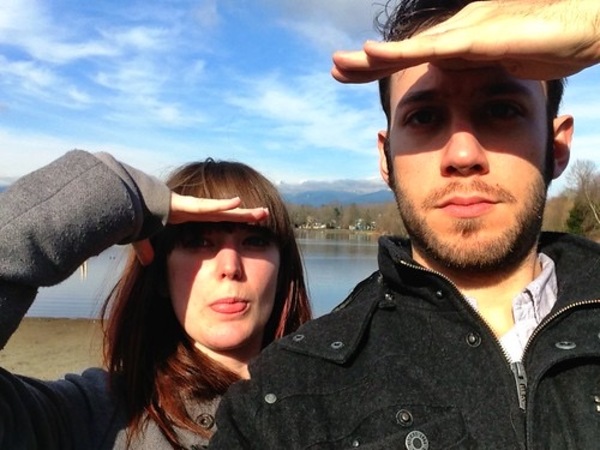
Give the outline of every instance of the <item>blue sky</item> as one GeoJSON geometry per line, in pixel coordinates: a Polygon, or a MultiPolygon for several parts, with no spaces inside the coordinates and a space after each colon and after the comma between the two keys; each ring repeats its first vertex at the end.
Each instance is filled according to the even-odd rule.
{"type": "MultiPolygon", "coordinates": [[[[368,0],[159,0],[155,1],[3,0],[0,14],[0,182],[16,178],[52,160],[72,148],[110,152],[123,161],[159,176],[181,163],[211,156],[223,159],[235,159],[253,165],[276,183],[347,179],[379,181],[375,134],[385,123],[377,102],[376,84],[344,86],[330,78],[331,54],[335,49],[355,49],[367,38],[377,38],[372,23],[378,7],[368,0]]],[[[571,78],[562,110],[576,116],[576,134],[572,157],[596,161],[600,167],[600,67],[595,67],[571,78]]]]}

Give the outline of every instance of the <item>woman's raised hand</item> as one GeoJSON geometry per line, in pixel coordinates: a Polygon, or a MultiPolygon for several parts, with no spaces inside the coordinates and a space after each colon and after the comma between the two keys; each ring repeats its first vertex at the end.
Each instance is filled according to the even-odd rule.
{"type": "Polygon", "coordinates": [[[361,51],[345,52],[341,51],[334,54],[332,74],[338,81],[346,83],[364,83],[385,77],[400,70],[427,62],[452,68],[500,64],[510,73],[521,78],[549,80],[569,76],[600,61],[600,0],[491,0],[471,3],[446,21],[406,40],[395,42],[367,42],[361,51]]]}
{"type": "Polygon", "coordinates": [[[206,199],[172,193],[171,198],[170,212],[168,222],[174,224],[193,221],[202,222],[256,222],[268,217],[268,210],[265,208],[253,208],[249,209],[239,208],[241,201],[238,197],[227,199],[206,199]]]}
{"type": "MultiPolygon", "coordinates": [[[[229,199],[206,199],[189,196],[184,196],[171,192],[170,209],[168,223],[173,224],[188,222],[245,222],[247,223],[258,222],[268,217],[269,211],[265,208],[253,208],[247,209],[239,207],[241,200],[237,197],[229,199]]],[[[147,265],[151,263],[154,257],[154,252],[149,240],[145,239],[132,244],[137,257],[142,265],[147,265]]]]}

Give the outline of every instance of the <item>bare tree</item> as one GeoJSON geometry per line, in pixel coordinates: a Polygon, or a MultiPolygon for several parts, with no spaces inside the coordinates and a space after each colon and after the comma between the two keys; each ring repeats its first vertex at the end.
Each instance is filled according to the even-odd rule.
{"type": "Polygon", "coordinates": [[[584,205],[589,212],[585,219],[588,223],[589,230],[600,228],[600,177],[597,172],[596,164],[592,161],[588,160],[576,160],[567,175],[567,183],[574,196],[575,205],[584,205]]]}
{"type": "Polygon", "coordinates": [[[562,194],[556,197],[549,198],[546,204],[543,219],[543,229],[547,231],[558,231],[562,232],[567,231],[567,221],[574,204],[574,199],[570,195],[562,194]]]}

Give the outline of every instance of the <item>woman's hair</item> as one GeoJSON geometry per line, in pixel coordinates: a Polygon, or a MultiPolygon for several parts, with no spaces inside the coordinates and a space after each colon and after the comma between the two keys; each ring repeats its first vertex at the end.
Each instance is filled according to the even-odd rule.
{"type": "MultiPolygon", "coordinates": [[[[177,225],[169,225],[150,239],[156,255],[149,266],[142,266],[131,251],[122,276],[103,306],[102,314],[105,332],[104,343],[104,357],[110,376],[110,383],[114,393],[125,401],[129,419],[129,439],[142,429],[146,420],[154,420],[174,447],[180,448],[174,427],[186,429],[208,438],[211,433],[204,423],[190,416],[185,406],[186,401],[206,402],[224,394],[230,385],[239,379],[238,375],[196,349],[175,316],[169,296],[167,273],[167,257],[173,248],[185,245],[186,240],[201,229],[202,223],[185,223],[177,225]]],[[[240,197],[242,208],[265,207],[269,208],[269,217],[257,225],[267,229],[279,249],[281,261],[273,310],[264,331],[263,347],[275,339],[293,331],[311,318],[311,310],[305,285],[301,258],[288,212],[277,190],[266,178],[250,167],[240,163],[208,159],[203,162],[190,163],[175,170],[167,180],[167,184],[175,193],[203,198],[220,199],[240,197]]]]}

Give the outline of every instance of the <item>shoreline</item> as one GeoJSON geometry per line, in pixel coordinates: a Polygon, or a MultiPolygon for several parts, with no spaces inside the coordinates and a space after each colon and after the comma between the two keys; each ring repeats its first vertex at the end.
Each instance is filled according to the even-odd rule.
{"type": "Polygon", "coordinates": [[[67,373],[79,373],[90,367],[102,367],[102,333],[100,320],[95,319],[46,318],[25,317],[19,327],[11,337],[5,347],[0,353],[0,367],[16,374],[47,380],[61,379],[67,373]]]}

